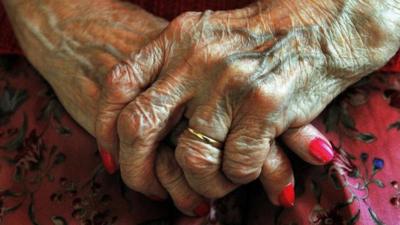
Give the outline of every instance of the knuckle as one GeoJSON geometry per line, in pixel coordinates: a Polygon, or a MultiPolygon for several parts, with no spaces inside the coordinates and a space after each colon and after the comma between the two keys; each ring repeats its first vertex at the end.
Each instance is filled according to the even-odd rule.
{"type": "Polygon", "coordinates": [[[235,60],[233,56],[228,56],[223,59],[222,60],[221,62],[223,70],[223,76],[228,77],[233,81],[245,81],[242,79],[248,76],[243,76],[246,74],[239,71],[244,67],[236,60],[235,60]],[[237,77],[241,79],[235,79],[233,78],[238,78],[237,77]]]}
{"type": "Polygon", "coordinates": [[[226,165],[223,166],[223,171],[224,173],[232,182],[242,184],[248,183],[257,179],[261,173],[261,169],[259,168],[248,167],[248,166],[241,163],[236,162],[234,165],[230,164],[226,165]]]}
{"type": "MultiPolygon", "coordinates": [[[[103,83],[103,89],[105,89],[107,93],[112,93],[118,97],[123,98],[124,95],[130,96],[134,95],[147,86],[148,80],[143,72],[142,68],[145,66],[147,67],[148,65],[142,65],[136,61],[126,60],[122,62],[115,65],[112,69],[105,77],[103,83]]],[[[135,56],[139,57],[140,53],[135,56]]]]}
{"type": "Polygon", "coordinates": [[[104,81],[104,86],[107,87],[111,88],[115,87],[119,87],[119,85],[124,84],[124,81],[127,76],[132,73],[132,70],[130,65],[125,61],[115,65],[109,73],[105,76],[104,81]]]}
{"type": "Polygon", "coordinates": [[[169,96],[165,96],[163,90],[159,90],[153,86],[151,90],[147,90],[146,93],[140,95],[121,111],[118,120],[118,135],[122,135],[121,139],[128,139],[133,140],[140,137],[140,139],[144,141],[149,140],[155,140],[164,134],[164,130],[168,125],[173,114],[176,113],[177,107],[175,102],[169,96]]]}
{"type": "Polygon", "coordinates": [[[229,74],[233,76],[239,76],[243,78],[247,78],[246,81],[250,83],[251,81],[260,76],[259,67],[260,69],[260,61],[259,57],[255,57],[247,54],[251,54],[249,53],[234,53],[222,57],[219,62],[221,63],[221,69],[222,67],[225,74],[229,74]],[[249,79],[252,78],[254,79],[249,79]]]}
{"type": "Polygon", "coordinates": [[[184,166],[185,170],[193,174],[201,174],[201,172],[207,169],[208,163],[207,161],[202,155],[195,151],[191,150],[190,150],[183,154],[183,158],[184,166]]]}
{"type": "Polygon", "coordinates": [[[267,148],[265,141],[247,135],[243,135],[243,133],[237,133],[231,135],[228,139],[225,148],[223,171],[233,182],[240,183],[247,183],[253,180],[257,179],[261,171],[262,163],[264,162],[267,148]]]}
{"type": "Polygon", "coordinates": [[[161,114],[156,112],[161,109],[158,108],[160,107],[156,107],[150,98],[146,95],[141,95],[132,102],[126,107],[122,110],[118,118],[118,134],[121,140],[133,140],[139,136],[143,138],[149,139],[153,137],[153,135],[157,134],[158,128],[157,124],[161,124],[159,116],[160,118],[161,114]]]}
{"type": "Polygon", "coordinates": [[[254,133],[257,131],[250,131],[245,128],[241,128],[241,130],[231,134],[227,139],[225,147],[226,156],[233,161],[236,160],[249,165],[259,164],[264,161],[265,156],[268,149],[269,143],[269,138],[264,136],[264,134],[254,133]]]}
{"type": "Polygon", "coordinates": [[[249,79],[247,76],[243,76],[243,74],[237,73],[232,71],[234,70],[230,69],[228,70],[227,70],[223,73],[222,77],[225,88],[226,89],[231,93],[235,91],[236,92],[242,93],[249,89],[249,85],[250,85],[249,79]]]}
{"type": "Polygon", "coordinates": [[[184,171],[188,172],[194,175],[203,176],[207,176],[209,171],[215,168],[216,163],[212,156],[211,157],[206,153],[202,147],[194,145],[195,146],[189,146],[180,144],[180,146],[178,146],[176,155],[179,163],[182,167],[184,171]]]}
{"type": "Polygon", "coordinates": [[[223,60],[222,65],[223,70],[219,78],[220,87],[222,94],[234,95],[233,98],[237,98],[246,94],[251,87],[251,76],[247,73],[241,70],[240,68],[243,68],[243,64],[241,67],[238,63],[234,62],[229,57],[223,60]]]}
{"type": "Polygon", "coordinates": [[[173,30],[174,31],[178,30],[180,31],[184,30],[189,29],[194,26],[194,24],[199,18],[201,14],[202,13],[196,12],[185,12],[183,13],[177,17],[170,23],[169,28],[173,30]]]}
{"type": "Polygon", "coordinates": [[[201,15],[203,13],[199,12],[192,11],[188,11],[186,12],[185,12],[178,16],[178,19],[184,20],[193,19],[198,19],[201,15]]]}
{"type": "Polygon", "coordinates": [[[242,56],[240,53],[235,53],[237,54],[232,54],[227,56],[222,59],[222,65],[226,72],[227,72],[235,74],[242,74],[242,76],[248,77],[256,72],[258,67],[258,61],[254,59],[250,59],[242,56]]]}
{"type": "Polygon", "coordinates": [[[282,90],[277,90],[277,88],[275,88],[271,90],[268,86],[264,85],[253,85],[252,91],[250,92],[249,96],[250,100],[255,102],[260,107],[262,107],[268,109],[277,109],[283,106],[285,103],[287,97],[287,93],[281,89],[282,90]]]}

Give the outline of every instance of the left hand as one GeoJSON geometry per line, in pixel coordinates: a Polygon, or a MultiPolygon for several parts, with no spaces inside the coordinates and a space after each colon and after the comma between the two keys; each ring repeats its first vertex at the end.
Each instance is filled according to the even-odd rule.
{"type": "MultiPolygon", "coordinates": [[[[156,148],[158,144],[178,120],[182,112],[189,120],[189,127],[224,144],[223,151],[200,141],[188,132],[184,132],[179,140],[175,155],[191,188],[207,198],[221,197],[239,184],[247,183],[257,178],[265,167],[265,162],[274,160],[272,143],[274,139],[288,129],[302,127],[316,117],[332,99],[350,85],[389,60],[399,46],[399,12],[387,5],[396,4],[397,0],[386,0],[386,4],[379,7],[378,1],[369,0],[369,5],[357,0],[328,1],[318,4],[305,0],[261,2],[240,10],[221,12],[187,13],[174,20],[160,37],[145,47],[126,64],[116,68],[120,77],[109,77],[105,85],[123,77],[120,88],[126,89],[128,80],[139,80],[137,91],[145,90],[120,112],[118,123],[118,134],[120,142],[119,160],[124,181],[135,190],[145,193],[150,192],[145,180],[156,180],[152,171],[156,148]],[[392,18],[384,18],[384,10],[391,11],[392,18]]],[[[108,96],[104,95],[102,99],[106,101],[108,96]]],[[[107,130],[99,128],[99,132],[107,130]]]]}
{"type": "Polygon", "coordinates": [[[6,10],[14,32],[25,55],[33,66],[39,71],[41,76],[51,85],[64,107],[77,123],[94,136],[95,130],[95,116],[101,89],[101,82],[110,69],[120,61],[143,47],[151,40],[155,39],[167,25],[166,21],[149,13],[137,6],[122,1],[108,0],[98,0],[94,1],[82,0],[56,0],[42,1],[20,0],[2,0],[0,4],[3,4],[6,10]]]}

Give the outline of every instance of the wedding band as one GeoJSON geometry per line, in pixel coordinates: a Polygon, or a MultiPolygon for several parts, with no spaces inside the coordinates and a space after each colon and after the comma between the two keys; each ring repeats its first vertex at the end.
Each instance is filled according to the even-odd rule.
{"type": "Polygon", "coordinates": [[[217,148],[221,147],[222,145],[222,143],[201,133],[191,128],[187,128],[187,129],[189,132],[190,133],[196,137],[200,140],[217,148]]]}

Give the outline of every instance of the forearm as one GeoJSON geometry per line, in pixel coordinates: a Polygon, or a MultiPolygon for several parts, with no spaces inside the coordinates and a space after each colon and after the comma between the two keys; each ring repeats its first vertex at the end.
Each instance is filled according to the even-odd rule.
{"type": "Polygon", "coordinates": [[[94,129],[94,120],[96,109],[96,100],[99,94],[99,85],[102,78],[115,64],[126,58],[131,53],[141,48],[149,41],[156,37],[167,24],[164,20],[153,16],[138,7],[128,4],[115,1],[103,0],[86,0],[64,1],[44,0],[40,1],[24,0],[2,0],[7,12],[20,45],[28,59],[40,73],[51,85],[67,110],[74,108],[69,113],[85,128],[92,133],[94,129]],[[70,95],[80,95],[77,103],[77,98],[70,95]],[[69,107],[71,105],[79,107],[69,107]]]}
{"type": "Polygon", "coordinates": [[[270,16],[271,24],[279,24],[283,19],[286,23],[289,15],[292,26],[303,26],[308,24],[312,24],[324,22],[330,23],[340,17],[347,16],[350,21],[360,20],[360,16],[365,19],[379,19],[379,22],[388,29],[399,29],[400,25],[399,19],[400,9],[400,0],[326,0],[322,1],[314,0],[259,0],[257,2],[262,16],[270,16]]]}
{"type": "MultiPolygon", "coordinates": [[[[324,1],[310,0],[262,0],[253,5],[253,16],[248,23],[254,32],[271,34],[276,38],[291,36],[289,44],[294,46],[304,38],[310,41],[309,45],[319,45],[327,64],[334,62],[342,64],[333,66],[344,71],[335,71],[336,77],[355,80],[383,66],[396,52],[400,47],[400,0],[328,0],[324,1]],[[348,67],[353,64],[353,68],[348,67]]],[[[313,57],[317,55],[312,53],[313,57]]]]}
{"type": "Polygon", "coordinates": [[[162,20],[147,13],[138,7],[115,1],[103,0],[87,0],[65,1],[44,0],[40,1],[24,0],[3,0],[4,4],[20,44],[27,56],[40,71],[46,79],[52,80],[52,76],[60,76],[61,69],[52,70],[50,62],[62,63],[57,60],[69,61],[62,64],[70,68],[70,63],[75,64],[78,70],[83,71],[90,74],[92,78],[97,78],[99,73],[103,74],[114,64],[155,37],[167,24],[162,20]]]}

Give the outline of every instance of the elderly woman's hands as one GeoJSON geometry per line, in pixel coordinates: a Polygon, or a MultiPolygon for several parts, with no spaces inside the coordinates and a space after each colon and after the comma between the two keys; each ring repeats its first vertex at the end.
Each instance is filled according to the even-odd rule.
{"type": "MultiPolygon", "coordinates": [[[[137,7],[117,2],[107,1],[94,2],[85,0],[77,1],[67,5],[62,1],[54,1],[34,2],[27,0],[10,1],[4,2],[22,47],[30,60],[52,86],[65,107],[79,124],[85,128],[89,133],[94,134],[95,115],[101,88],[99,82],[112,65],[116,63],[130,52],[134,52],[150,39],[152,39],[166,26],[166,22],[149,14],[137,7]],[[53,23],[45,23],[50,15],[53,23]],[[95,4],[97,8],[93,11],[91,10],[95,4]],[[60,46],[56,43],[65,43],[60,46]],[[138,22],[139,17],[142,22],[138,22]],[[32,30],[32,26],[37,28],[32,30]]],[[[160,152],[157,158],[157,176],[165,189],[170,193],[179,209],[190,215],[202,215],[207,212],[208,207],[205,199],[193,191],[188,185],[173,155],[173,150],[162,144],[159,148],[160,152]]],[[[140,91],[135,92],[137,86],[131,85],[147,78],[144,76],[130,77],[125,74],[124,79],[117,82],[115,88],[107,89],[107,83],[103,89],[103,96],[102,101],[107,94],[114,93],[118,102],[128,103],[118,92],[124,90],[131,98],[140,91]]],[[[117,74],[119,66],[110,74],[117,74]]],[[[121,108],[126,104],[116,105],[121,108]]],[[[285,165],[290,167],[289,163],[285,161],[285,165]]]]}
{"type": "MultiPolygon", "coordinates": [[[[94,134],[95,115],[101,88],[99,82],[110,67],[131,52],[134,52],[155,36],[166,26],[166,22],[149,14],[134,6],[112,1],[101,1],[95,2],[83,0],[67,4],[62,1],[53,1],[33,2],[28,0],[4,1],[21,44],[28,57],[41,74],[52,86],[65,107],[79,124],[85,128],[89,133],[94,134]],[[46,23],[49,17],[53,18],[51,23],[46,23]],[[91,10],[95,4],[96,10],[91,10]],[[32,26],[37,28],[32,30],[32,26]]],[[[195,192],[187,183],[179,166],[176,162],[173,151],[164,144],[158,147],[159,152],[156,162],[157,177],[161,184],[172,197],[179,209],[189,215],[204,215],[209,207],[206,199],[195,192]]],[[[146,79],[146,76],[131,77],[126,74],[122,77],[116,77],[121,66],[117,66],[108,78],[114,78],[121,83],[114,82],[116,88],[109,88],[106,82],[103,93],[102,105],[121,108],[142,90],[134,85],[146,79]],[[104,100],[113,100],[105,96],[114,96],[123,105],[107,104],[104,100]],[[120,95],[121,90],[130,95],[130,99],[123,99],[124,95],[120,95]]],[[[266,183],[281,182],[285,184],[289,181],[279,177],[286,171],[290,171],[289,176],[282,176],[292,180],[290,164],[285,156],[276,150],[276,153],[270,153],[268,159],[279,163],[266,165],[283,165],[276,169],[268,170],[270,174],[260,177],[266,183]]],[[[310,137],[316,137],[309,131],[316,131],[310,125],[306,132],[302,131],[288,139],[296,149],[305,149],[310,137]]],[[[292,202],[294,197],[292,189],[288,189],[287,194],[282,198],[289,206],[292,202]]]]}
{"type": "MultiPolygon", "coordinates": [[[[207,197],[221,197],[238,185],[256,179],[262,172],[269,173],[266,164],[276,165],[285,160],[271,157],[274,138],[289,128],[301,127],[313,119],[337,94],[369,72],[383,65],[399,48],[399,14],[396,0],[382,2],[349,0],[316,2],[315,1],[280,1],[260,2],[245,9],[223,12],[186,13],[172,22],[160,37],[143,49],[124,65],[118,66],[106,80],[105,87],[119,87],[103,94],[97,127],[98,142],[107,149],[115,147],[116,131],[109,121],[115,122],[114,112],[120,110],[120,102],[132,101],[119,115],[118,126],[121,172],[126,183],[134,189],[147,194],[163,193],[162,188],[155,178],[153,168],[156,148],[183,112],[189,120],[189,127],[224,144],[222,150],[203,142],[187,131],[180,137],[175,155],[192,189],[207,197]],[[135,91],[123,97],[118,92],[129,92],[127,83],[135,79],[135,91]],[[144,90],[135,100],[136,95],[144,90]]],[[[323,147],[318,151],[302,151],[302,157],[311,162],[322,162],[330,155],[323,147]]],[[[278,182],[271,193],[279,193],[285,186],[278,182]]],[[[280,178],[290,184],[291,171],[280,178]]],[[[277,203],[277,195],[271,195],[273,201],[277,203]]],[[[325,141],[319,141],[319,146],[326,146],[325,141]]]]}

